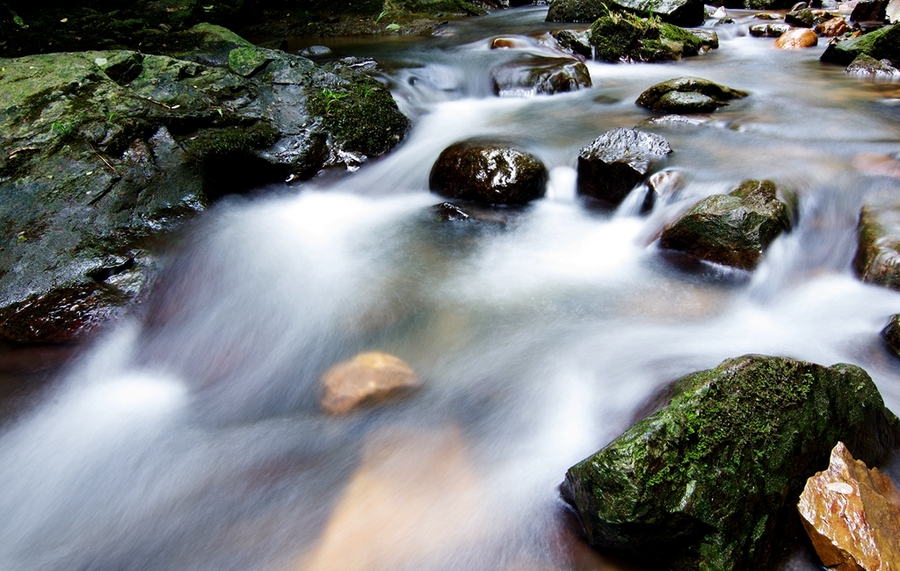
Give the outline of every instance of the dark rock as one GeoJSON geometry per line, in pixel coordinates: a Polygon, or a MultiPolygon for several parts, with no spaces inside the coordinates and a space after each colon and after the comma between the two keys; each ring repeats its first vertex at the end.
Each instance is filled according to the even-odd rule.
{"type": "Polygon", "coordinates": [[[659,135],[622,128],[618,128],[605,133],[593,141],[589,146],[582,148],[579,154],[577,170],[577,194],[595,199],[604,208],[616,208],[637,184],[644,180],[651,168],[673,151],[667,141],[659,135]]]}
{"type": "Polygon", "coordinates": [[[891,316],[888,323],[881,332],[883,338],[892,352],[900,358],[900,314],[896,314],[891,316]]]}
{"type": "Polygon", "coordinates": [[[800,10],[789,12],[784,18],[785,23],[798,27],[811,28],[817,25],[832,19],[832,15],[825,11],[817,10],[813,10],[809,8],[805,8],[800,10]]]}
{"type": "Polygon", "coordinates": [[[772,24],[757,24],[750,26],[749,31],[750,35],[757,37],[773,37],[777,38],[786,32],[792,29],[789,25],[781,23],[776,23],[772,24]]]}
{"type": "Polygon", "coordinates": [[[623,11],[635,13],[643,16],[649,14],[656,16],[666,22],[682,26],[699,26],[703,24],[705,16],[704,2],[694,0],[552,0],[546,19],[550,22],[575,22],[590,23],[611,12],[623,11]]]}
{"type": "Polygon", "coordinates": [[[436,220],[444,222],[453,221],[451,222],[460,221],[477,221],[475,219],[461,208],[449,202],[444,202],[432,207],[434,214],[436,220]]]}
{"type": "Polygon", "coordinates": [[[326,46],[317,45],[313,45],[306,48],[300,51],[300,55],[306,57],[319,57],[331,55],[333,53],[331,49],[326,46]]]}
{"type": "Polygon", "coordinates": [[[703,200],[691,208],[678,220],[663,231],[660,241],[661,248],[684,252],[699,259],[749,270],[754,268],[760,260],[765,249],[782,232],[790,229],[791,224],[786,205],[776,197],[776,186],[770,181],[747,180],[739,188],[726,195],[713,195],[703,200]]]}
{"type": "Polygon", "coordinates": [[[853,264],[856,274],[862,281],[883,286],[900,291],[900,207],[884,207],[878,208],[866,206],[861,211],[858,227],[858,245],[853,264]]]}
{"type": "Polygon", "coordinates": [[[506,205],[522,205],[545,195],[548,174],[543,164],[533,155],[505,145],[480,141],[465,141],[450,146],[441,153],[431,170],[429,181],[430,189],[443,196],[474,201],[485,204],[506,205]]]}
{"type": "Polygon", "coordinates": [[[585,58],[592,58],[592,50],[587,33],[583,32],[577,32],[570,30],[563,30],[551,33],[561,48],[571,53],[576,54],[585,58]]]}
{"type": "Polygon", "coordinates": [[[748,93],[723,86],[702,78],[692,77],[683,77],[670,80],[654,85],[643,92],[636,101],[637,104],[657,112],[672,113],[697,113],[710,112],[720,107],[728,105],[729,100],[746,97],[748,93]]]}
{"type": "Polygon", "coordinates": [[[867,55],[877,60],[887,59],[894,66],[900,65],[900,24],[896,24],[868,33],[856,38],[842,40],[830,43],[820,58],[821,61],[836,63],[843,65],[849,65],[858,56],[862,54],[867,55]]]}
{"type": "Polygon", "coordinates": [[[849,74],[874,78],[891,78],[900,76],[900,70],[892,66],[888,60],[877,60],[864,54],[862,54],[856,57],[844,72],[849,74]]]}
{"type": "Polygon", "coordinates": [[[590,543],[599,548],[671,569],[715,569],[721,571],[743,571],[779,568],[786,551],[802,532],[795,505],[808,477],[827,466],[832,443],[843,441],[869,464],[881,464],[900,443],[900,421],[887,409],[867,373],[854,365],[840,364],[829,367],[784,358],[749,355],[724,361],[717,368],[688,375],[675,382],[674,395],[667,407],[638,422],[601,451],[570,468],[561,489],[564,498],[577,510],[590,543]]]}
{"type": "Polygon", "coordinates": [[[849,17],[850,22],[858,24],[868,22],[873,22],[884,23],[886,18],[887,0],[863,0],[856,3],[849,17]]]}
{"type": "Polygon", "coordinates": [[[575,91],[584,87],[590,87],[592,84],[589,72],[584,63],[573,58],[533,56],[523,60],[514,60],[492,70],[494,92],[500,96],[519,95],[550,94],[575,91]]]}
{"type": "Polygon", "coordinates": [[[711,42],[677,26],[623,13],[610,13],[594,21],[591,30],[590,41],[596,59],[612,62],[653,62],[678,60],[685,56],[697,55],[705,47],[711,47],[711,42]]]}

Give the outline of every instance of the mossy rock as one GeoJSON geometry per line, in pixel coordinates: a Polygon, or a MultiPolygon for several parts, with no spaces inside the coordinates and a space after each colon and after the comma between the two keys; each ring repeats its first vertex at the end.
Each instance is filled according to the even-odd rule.
{"type": "Polygon", "coordinates": [[[807,479],[828,466],[830,449],[839,441],[870,466],[882,464],[900,443],[900,420],[885,408],[880,393],[864,370],[846,363],[827,367],[786,358],[749,355],[724,361],[716,368],[687,375],[674,383],[674,395],[666,407],[635,424],[601,451],[570,468],[561,489],[564,497],[576,509],[592,546],[673,570],[745,571],[777,568],[795,540],[803,534],[795,505],[807,479]]]}
{"type": "Polygon", "coordinates": [[[775,184],[770,181],[747,180],[739,188],[726,195],[713,195],[701,201],[690,209],[673,224],[665,228],[660,239],[660,247],[683,252],[699,259],[747,270],[755,268],[770,243],[783,232],[790,229],[791,222],[787,205],[778,199],[775,184]]]}
{"type": "Polygon", "coordinates": [[[856,274],[862,281],[883,286],[900,291],[900,207],[885,206],[881,207],[866,206],[862,208],[857,229],[858,243],[853,265],[856,274]]]}
{"type": "Polygon", "coordinates": [[[651,15],[666,22],[682,26],[699,26],[703,24],[705,16],[704,2],[696,0],[552,0],[546,19],[550,22],[580,22],[587,23],[592,22],[612,12],[624,12],[644,16],[651,15]]]}
{"type": "Polygon", "coordinates": [[[653,19],[643,18],[627,13],[610,13],[597,19],[591,26],[589,42],[594,49],[594,58],[610,62],[657,62],[678,60],[683,57],[697,55],[704,46],[713,47],[711,43],[683,28],[653,19]]]}
{"type": "Polygon", "coordinates": [[[720,107],[727,106],[730,100],[747,97],[749,93],[727,87],[702,78],[694,77],[682,77],[655,84],[640,94],[636,104],[658,112],[683,114],[687,113],[710,112],[720,107]]]}
{"type": "Polygon", "coordinates": [[[829,44],[820,57],[820,61],[848,65],[858,56],[864,54],[876,60],[887,60],[895,67],[900,66],[900,22],[865,34],[857,38],[840,40],[829,44]]]}

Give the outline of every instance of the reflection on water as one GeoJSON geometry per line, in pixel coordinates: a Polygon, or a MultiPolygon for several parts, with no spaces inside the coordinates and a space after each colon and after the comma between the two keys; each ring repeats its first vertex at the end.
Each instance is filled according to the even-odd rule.
{"type": "MultiPolygon", "coordinates": [[[[625,66],[589,63],[595,87],[553,97],[497,98],[488,93],[490,67],[516,55],[487,50],[490,36],[551,29],[541,21],[545,8],[531,8],[453,24],[454,34],[402,44],[336,46],[338,54],[378,52],[401,107],[415,117],[415,128],[397,151],[338,181],[312,182],[288,196],[223,202],[194,226],[190,245],[172,261],[143,318],[119,325],[71,367],[51,395],[0,433],[0,568],[15,570],[172,570],[480,569],[521,570],[630,569],[584,548],[568,521],[555,491],[567,468],[618,435],[662,385],[679,376],[752,351],[826,363],[853,362],[869,370],[892,409],[900,411],[900,368],[882,347],[878,332],[900,305],[898,293],[861,284],[850,275],[857,212],[866,199],[895,200],[898,190],[889,158],[900,150],[892,85],[863,83],[817,61],[821,48],[779,53],[768,40],[745,37],[749,14],[721,31],[719,51],[673,64],[625,66]],[[668,138],[675,151],[664,166],[683,175],[686,186],[645,217],[589,211],[574,196],[577,150],[610,128],[640,124],[652,116],[633,102],[646,86],[679,75],[700,75],[752,93],[751,97],[691,124],[646,126],[668,138]],[[664,224],[701,197],[730,190],[746,177],[769,177],[798,194],[799,224],[775,243],[755,273],[691,263],[660,253],[653,242],[664,224]],[[427,192],[429,168],[444,146],[472,136],[502,137],[537,155],[551,171],[548,197],[527,208],[502,210],[499,222],[447,224],[433,221],[430,206],[442,200],[427,192]],[[320,411],[318,378],[335,363],[368,349],[389,352],[413,365],[426,387],[409,398],[335,418],[320,411]]],[[[791,569],[816,568],[801,555],[791,569]]]]}

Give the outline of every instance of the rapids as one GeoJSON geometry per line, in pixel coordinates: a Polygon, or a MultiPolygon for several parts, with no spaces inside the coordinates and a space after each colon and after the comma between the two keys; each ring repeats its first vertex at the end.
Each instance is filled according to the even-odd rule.
{"type": "MultiPolygon", "coordinates": [[[[373,56],[414,128],[396,151],[353,172],[219,203],[183,234],[179,247],[163,259],[165,271],[144,314],[122,322],[81,354],[59,379],[0,427],[0,565],[3,571],[298,570],[518,570],[633,569],[585,550],[573,536],[556,489],[567,468],[620,434],[661,387],[679,376],[745,353],[783,355],[828,365],[848,361],[868,370],[892,410],[900,413],[900,364],[884,348],[878,332],[900,310],[900,293],[859,283],[850,270],[858,212],[863,202],[896,196],[900,182],[859,171],[854,156],[900,152],[900,87],[895,83],[862,81],[817,60],[823,48],[784,52],[746,33],[752,14],[737,13],[737,24],[716,27],[722,45],[717,51],[671,64],[615,65],[588,62],[594,88],[554,96],[495,97],[488,70],[516,54],[487,48],[491,37],[503,34],[538,35],[554,27],[542,21],[547,7],[529,7],[448,24],[441,35],[427,38],[333,43],[335,55],[373,56]],[[664,167],[680,171],[688,183],[681,193],[642,218],[628,202],[616,213],[593,212],[574,197],[577,150],[610,128],[635,126],[653,115],[633,104],[639,93],[657,81],[693,74],[751,92],[751,96],[709,116],[704,124],[647,127],[667,138],[675,151],[664,167]],[[799,224],[776,241],[754,274],[703,264],[683,264],[657,250],[655,238],[664,224],[702,196],[728,191],[747,178],[772,178],[799,195],[799,224]],[[503,225],[435,223],[429,207],[443,200],[428,191],[428,171],[443,147],[473,136],[501,137],[538,156],[551,170],[548,196],[522,211],[509,211],[503,225]],[[318,379],[332,364],[365,350],[386,350],[413,365],[426,387],[408,398],[336,418],[320,413],[318,379]]],[[[790,564],[791,570],[817,569],[803,553],[790,564]]]]}

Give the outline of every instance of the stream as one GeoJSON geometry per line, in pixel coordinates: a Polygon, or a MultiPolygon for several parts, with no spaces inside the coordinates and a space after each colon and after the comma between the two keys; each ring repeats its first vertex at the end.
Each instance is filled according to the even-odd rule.
{"type": "MultiPolygon", "coordinates": [[[[675,63],[622,65],[587,62],[594,87],[550,96],[496,97],[489,70],[521,55],[514,50],[489,50],[490,39],[499,35],[537,36],[562,26],[543,23],[547,7],[527,7],[447,24],[436,37],[334,41],[332,57],[374,57],[413,129],[394,152],[357,170],[245,197],[227,197],[188,229],[163,261],[165,269],[143,317],[123,321],[73,360],[55,381],[0,427],[0,569],[6,571],[297,570],[637,570],[583,547],[557,492],[567,468],[618,436],[667,382],[746,353],[781,355],[828,365],[844,361],[860,365],[872,376],[890,409],[900,413],[900,361],[887,352],[879,335],[889,316],[900,311],[900,293],[860,283],[851,272],[860,206],[896,197],[900,183],[865,166],[900,151],[900,83],[865,81],[817,60],[825,46],[784,52],[746,33],[753,13],[735,12],[733,25],[717,26],[720,49],[675,63]],[[574,196],[578,150],[609,129],[639,125],[655,115],[633,103],[642,90],[662,80],[697,75],[752,94],[692,124],[644,125],[669,140],[674,152],[663,167],[680,172],[687,185],[642,217],[633,199],[613,213],[592,210],[574,196]],[[753,273],[686,261],[659,251],[655,240],[664,225],[702,197],[730,191],[746,178],[769,178],[799,195],[799,220],[793,231],[777,239],[753,273]],[[500,138],[536,155],[551,171],[547,196],[522,210],[502,210],[502,223],[440,223],[430,208],[444,200],[428,191],[429,169],[445,146],[472,137],[500,138]],[[335,417],[321,412],[319,377],[334,364],[370,349],[388,352],[408,362],[423,380],[424,388],[406,398],[335,417]]],[[[803,552],[787,565],[801,571],[821,568],[803,552]]]]}

